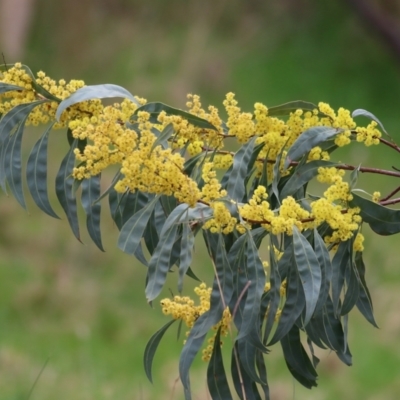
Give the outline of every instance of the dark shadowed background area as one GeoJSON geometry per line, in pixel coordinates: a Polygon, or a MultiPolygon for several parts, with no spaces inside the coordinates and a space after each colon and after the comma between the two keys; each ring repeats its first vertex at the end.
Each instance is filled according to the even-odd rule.
{"type": "MultiPolygon", "coordinates": [[[[378,116],[395,140],[400,144],[400,3],[396,0],[347,0],[324,2],[315,0],[247,1],[113,0],[0,0],[0,48],[7,63],[21,61],[34,71],[43,70],[56,79],[84,79],[87,84],[110,83],[120,84],[141,97],[183,108],[187,92],[200,94],[204,103],[220,106],[228,90],[235,92],[241,106],[250,112],[255,101],[272,106],[291,100],[324,101],[335,107],[364,108],[378,116]]],[[[145,269],[116,248],[117,230],[104,211],[105,253],[100,253],[85,236],[83,245],[75,241],[65,221],[53,220],[43,215],[30,202],[29,213],[24,212],[15,201],[0,194],[0,399],[26,400],[33,386],[30,399],[51,400],[121,400],[182,399],[177,370],[177,362],[182,343],[171,330],[155,358],[154,386],[147,381],[142,366],[142,355],[149,336],[168,321],[157,305],[151,310],[144,298],[145,269]]],[[[400,391],[400,272],[398,266],[398,237],[376,238],[365,229],[367,236],[366,248],[367,274],[380,330],[373,329],[355,309],[351,314],[349,333],[354,365],[349,369],[328,352],[320,352],[320,386],[310,392],[293,381],[282,360],[279,345],[267,357],[272,399],[397,399],[400,391]]],[[[365,166],[400,167],[398,154],[383,148],[367,148],[357,144],[341,153],[344,161],[365,166]]],[[[51,137],[53,176],[59,167],[61,152],[68,145],[64,133],[56,130],[51,137]]],[[[207,399],[204,364],[200,361],[194,365],[193,383],[196,400],[207,399]]],[[[367,176],[360,181],[373,191],[378,189],[385,195],[397,185],[393,180],[367,176]]],[[[198,275],[208,277],[211,267],[199,247],[194,268],[198,275]]],[[[41,132],[33,129],[26,141],[26,153],[41,132]]],[[[172,275],[171,288],[176,292],[175,279],[172,275]]]]}

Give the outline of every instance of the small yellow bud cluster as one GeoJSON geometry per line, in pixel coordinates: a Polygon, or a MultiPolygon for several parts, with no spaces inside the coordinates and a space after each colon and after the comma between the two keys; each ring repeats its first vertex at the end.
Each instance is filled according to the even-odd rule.
{"type": "Polygon", "coordinates": [[[322,150],[319,146],[312,148],[308,156],[308,160],[310,161],[317,160],[324,160],[326,161],[330,159],[329,153],[325,151],[322,151],[322,150]]]}
{"type": "MultiPolygon", "coordinates": [[[[165,298],[160,302],[164,315],[170,315],[175,319],[182,319],[190,330],[185,333],[187,337],[196,320],[210,308],[210,304],[211,288],[207,288],[206,283],[202,283],[193,290],[199,299],[199,304],[195,306],[195,302],[188,296],[174,296],[173,299],[165,298]]],[[[224,311],[220,322],[211,328],[215,331],[221,328],[221,336],[226,337],[228,333],[232,317],[227,307],[224,311]]],[[[203,351],[202,359],[205,361],[209,361],[212,353],[215,336],[209,339],[207,347],[203,351]]]]}
{"type": "Polygon", "coordinates": [[[227,124],[226,124],[229,129],[230,134],[235,136],[240,144],[246,143],[249,139],[255,135],[255,125],[252,119],[253,117],[251,113],[243,113],[237,105],[238,104],[233,93],[228,93],[223,103],[227,112],[228,116],[227,124]]]}
{"type": "Polygon", "coordinates": [[[266,188],[263,185],[258,186],[249,202],[246,204],[239,206],[239,213],[244,219],[253,223],[264,223],[262,226],[268,230],[270,222],[274,217],[274,212],[270,209],[270,205],[267,200],[268,196],[266,188]]]}
{"type": "Polygon", "coordinates": [[[216,173],[214,169],[214,164],[211,162],[206,162],[203,167],[202,173],[202,177],[205,183],[202,189],[201,193],[201,197],[203,201],[207,202],[211,202],[222,197],[226,196],[227,194],[226,190],[221,190],[221,186],[220,182],[217,178],[216,173]]]}
{"type": "Polygon", "coordinates": [[[358,232],[354,240],[353,246],[353,250],[357,252],[362,252],[364,249],[363,243],[364,241],[364,236],[359,232],[358,232]]]}
{"type": "Polygon", "coordinates": [[[381,196],[381,193],[379,191],[375,191],[372,196],[372,201],[376,203],[380,203],[379,202],[381,196]]]}
{"type": "MultiPolygon", "coordinates": [[[[24,104],[45,98],[36,92],[33,86],[33,81],[31,77],[19,62],[12,67],[0,74],[0,81],[6,83],[19,86],[24,89],[8,92],[0,95],[0,115],[6,113],[19,104],[24,104]]],[[[51,94],[61,100],[66,98],[85,85],[83,81],[79,80],[72,80],[68,83],[62,79],[57,82],[46,76],[44,72],[38,71],[36,82],[51,94]]],[[[65,127],[68,122],[73,119],[83,119],[89,116],[96,115],[102,110],[101,100],[93,100],[80,103],[71,107],[62,114],[60,121],[53,126],[57,128],[65,127]]],[[[49,101],[38,106],[31,112],[27,120],[27,125],[34,125],[45,124],[50,121],[54,120],[57,108],[59,104],[57,101],[49,101]]]]}
{"type": "Polygon", "coordinates": [[[207,220],[203,226],[203,229],[209,229],[213,233],[221,232],[224,234],[228,234],[232,232],[237,225],[237,221],[235,217],[233,217],[224,202],[219,201],[215,201],[210,205],[214,212],[213,214],[213,218],[207,220]]]}
{"type": "Polygon", "coordinates": [[[366,127],[357,127],[356,130],[357,134],[356,139],[358,142],[362,142],[367,146],[376,145],[380,143],[381,132],[376,128],[378,124],[374,121],[373,121],[366,127]]]}

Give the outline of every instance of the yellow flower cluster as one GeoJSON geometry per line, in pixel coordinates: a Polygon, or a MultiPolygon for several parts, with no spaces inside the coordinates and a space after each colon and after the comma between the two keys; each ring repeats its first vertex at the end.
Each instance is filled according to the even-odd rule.
{"type": "MultiPolygon", "coordinates": [[[[9,68],[0,74],[0,81],[9,84],[20,86],[23,89],[4,93],[0,97],[0,115],[6,113],[19,104],[24,104],[43,99],[45,98],[35,91],[32,78],[20,63],[16,63],[13,67],[9,68]]],[[[51,94],[56,97],[61,101],[85,85],[83,81],[79,80],[72,80],[68,83],[62,79],[57,82],[47,76],[41,71],[37,73],[36,82],[51,94]]],[[[59,122],[54,125],[55,128],[65,127],[68,122],[73,119],[81,119],[92,116],[96,116],[102,109],[101,101],[97,100],[91,100],[73,106],[63,113],[59,122]]],[[[49,101],[36,107],[30,114],[27,120],[27,125],[35,125],[44,124],[54,120],[56,111],[59,103],[56,101],[49,101]]]]}
{"type": "Polygon", "coordinates": [[[381,132],[376,128],[377,124],[374,120],[366,127],[357,127],[356,130],[357,134],[356,139],[359,142],[363,142],[367,146],[375,145],[379,144],[379,140],[381,136],[381,132]]]}
{"type": "MultiPolygon", "coordinates": [[[[204,110],[198,95],[188,95],[187,109],[190,114],[204,119],[213,125],[215,129],[200,128],[194,125],[179,112],[175,116],[161,111],[155,123],[146,111],[137,113],[135,124],[130,121],[138,106],[126,99],[122,103],[105,106],[98,100],[87,101],[71,106],[62,114],[60,123],[55,126],[69,126],[75,139],[87,140],[86,148],[74,151],[78,164],[72,173],[76,179],[84,179],[98,174],[110,165],[120,165],[122,176],[114,188],[120,192],[140,190],[148,193],[172,195],[180,202],[195,206],[198,201],[210,205],[214,212],[212,217],[202,226],[212,232],[230,233],[235,229],[242,234],[254,224],[260,224],[273,234],[292,233],[294,225],[301,230],[311,229],[326,221],[334,231],[331,237],[325,239],[330,242],[346,240],[357,232],[361,220],[358,209],[348,209],[348,203],[351,199],[349,184],[343,180],[344,172],[335,168],[321,168],[318,172],[317,180],[329,185],[321,199],[310,202],[311,212],[306,210],[292,197],[285,198],[278,209],[271,211],[266,188],[260,185],[247,203],[238,205],[241,222],[231,215],[226,192],[222,187],[216,173],[217,168],[227,169],[232,165],[234,153],[222,150],[225,138],[235,138],[241,145],[256,137],[255,145],[264,144],[255,163],[258,175],[266,168],[268,182],[272,181],[276,159],[281,155],[280,174],[289,174],[292,167],[284,171],[283,165],[288,149],[305,130],[317,126],[327,126],[343,130],[334,138],[336,146],[344,146],[354,138],[368,146],[379,143],[381,135],[376,122],[372,122],[366,127],[357,127],[348,110],[341,108],[335,112],[328,104],[322,102],[312,111],[295,110],[285,119],[271,116],[267,107],[260,103],[255,103],[253,113],[242,111],[233,93],[228,93],[223,103],[228,118],[225,125],[221,119],[218,110],[213,105],[204,110]],[[197,164],[205,184],[201,187],[184,172],[185,152],[191,156],[204,153],[205,159],[200,159],[197,164]],[[168,148],[156,144],[157,134],[170,124],[174,127],[174,135],[170,137],[168,148]]],[[[0,114],[5,114],[17,105],[45,98],[35,90],[35,84],[28,70],[20,64],[16,65],[0,74],[0,82],[18,85],[22,89],[0,94],[0,114]]],[[[68,83],[64,80],[54,81],[41,71],[37,74],[36,83],[61,101],[83,86],[84,81],[72,80],[68,83]]],[[[50,100],[35,108],[27,122],[36,125],[53,120],[59,102],[50,100]]],[[[317,145],[309,152],[308,160],[329,160],[329,154],[317,145]]],[[[373,201],[378,201],[378,194],[374,194],[373,201]]],[[[142,105],[145,100],[138,99],[142,105]]]]}
{"type": "Polygon", "coordinates": [[[303,225],[302,220],[306,219],[310,217],[310,213],[298,204],[293,197],[289,196],[283,200],[279,209],[276,213],[270,209],[270,205],[267,199],[267,192],[265,187],[260,185],[254,192],[254,193],[248,204],[245,204],[239,207],[240,215],[247,221],[253,224],[260,223],[266,230],[270,231],[274,234],[286,233],[292,236],[293,232],[293,226],[297,226],[301,230],[303,230],[303,225]]]}
{"type": "MultiPolygon", "coordinates": [[[[174,296],[173,299],[165,298],[160,302],[164,315],[170,315],[175,319],[181,319],[189,329],[186,333],[187,337],[196,320],[210,308],[210,304],[211,288],[207,288],[206,283],[202,283],[193,290],[199,299],[199,304],[196,306],[194,300],[187,296],[174,296]]],[[[228,333],[232,317],[227,307],[223,313],[221,321],[212,328],[214,331],[221,328],[221,336],[226,337],[228,333]]],[[[208,340],[208,345],[203,351],[202,359],[205,361],[209,361],[212,353],[215,336],[214,334],[213,337],[208,340]]]]}
{"type": "Polygon", "coordinates": [[[213,217],[206,221],[203,226],[204,229],[209,229],[213,233],[221,232],[224,234],[229,234],[234,230],[237,225],[237,219],[232,216],[225,203],[221,201],[215,201],[209,206],[214,210],[213,217]]]}

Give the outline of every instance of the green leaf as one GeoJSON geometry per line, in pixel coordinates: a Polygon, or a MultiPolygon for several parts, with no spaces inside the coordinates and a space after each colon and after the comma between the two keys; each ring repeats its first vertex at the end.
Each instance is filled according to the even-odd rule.
{"type": "Polygon", "coordinates": [[[25,121],[28,116],[33,109],[37,106],[47,101],[45,100],[41,100],[35,102],[17,105],[1,118],[0,123],[0,184],[4,192],[6,192],[4,165],[4,160],[6,155],[6,151],[5,146],[9,139],[14,129],[16,129],[22,121],[25,121]]]}
{"type": "Polygon", "coordinates": [[[144,361],[144,369],[147,377],[151,383],[153,383],[152,376],[152,366],[154,357],[159,344],[163,336],[168,329],[176,320],[173,319],[166,324],[160,329],[152,336],[147,344],[145,349],[143,363],[144,361]]]}
{"type": "Polygon", "coordinates": [[[382,123],[381,122],[375,115],[368,111],[363,109],[357,109],[352,112],[352,118],[355,118],[359,116],[363,116],[368,118],[378,123],[378,124],[384,133],[389,136],[382,123]]]}
{"type": "Polygon", "coordinates": [[[281,298],[280,292],[281,282],[282,282],[275,256],[272,244],[270,244],[270,270],[269,272],[270,288],[269,292],[270,296],[270,301],[264,331],[263,339],[263,343],[267,343],[275,321],[275,317],[278,309],[281,298]]]}
{"type": "Polygon", "coordinates": [[[5,146],[5,153],[4,164],[5,176],[12,193],[16,199],[24,209],[26,209],[26,205],[23,192],[21,158],[21,144],[26,120],[28,116],[26,116],[19,124],[15,133],[10,137],[5,146]]]}
{"type": "Polygon", "coordinates": [[[262,379],[257,372],[256,367],[256,358],[257,352],[261,352],[254,344],[249,341],[247,339],[238,341],[238,355],[242,366],[245,370],[248,375],[255,383],[267,385],[267,382],[262,379]]]}
{"type": "Polygon", "coordinates": [[[346,283],[346,290],[340,312],[341,316],[346,316],[352,309],[356,304],[358,300],[360,291],[358,274],[354,263],[350,263],[352,264],[347,268],[345,277],[346,283]]]}
{"type": "Polygon", "coordinates": [[[209,318],[210,309],[199,317],[190,331],[189,335],[181,352],[179,363],[179,374],[184,387],[185,399],[190,400],[191,396],[189,372],[194,359],[203,343],[208,331],[215,323],[213,318],[209,318]]]}
{"type": "Polygon", "coordinates": [[[159,145],[160,145],[164,148],[168,148],[168,139],[175,133],[174,128],[172,123],[169,123],[163,130],[157,138],[153,144],[151,150],[152,151],[159,145]]]}
{"type": "Polygon", "coordinates": [[[196,127],[207,129],[217,130],[217,128],[206,120],[184,111],[179,109],[174,108],[160,102],[150,102],[140,107],[135,111],[134,116],[138,114],[138,112],[143,111],[147,111],[150,115],[150,122],[157,123],[159,114],[164,111],[167,114],[178,116],[180,116],[185,119],[191,124],[196,127]]]}
{"type": "Polygon", "coordinates": [[[118,240],[118,247],[123,251],[128,254],[134,255],[141,242],[145,229],[156,204],[160,197],[156,196],[144,207],[131,216],[122,227],[118,240]]]}
{"type": "Polygon", "coordinates": [[[318,313],[324,306],[328,296],[329,295],[330,285],[332,277],[332,266],[330,258],[329,252],[322,238],[317,229],[314,229],[314,250],[318,260],[321,270],[321,284],[319,296],[317,302],[315,309],[315,313],[318,313]]]}
{"type": "Polygon", "coordinates": [[[318,299],[321,286],[321,269],[316,254],[308,241],[301,233],[295,225],[293,227],[293,251],[294,259],[304,291],[306,303],[306,308],[305,317],[303,323],[305,326],[309,322],[314,312],[318,299]]]}
{"type": "Polygon", "coordinates": [[[319,108],[314,104],[313,103],[299,100],[300,101],[293,101],[269,108],[268,109],[268,116],[284,116],[296,111],[296,110],[300,109],[304,111],[309,111],[314,112],[312,111],[319,108]]]}
{"type": "Polygon", "coordinates": [[[79,89],[60,103],[57,109],[55,117],[58,122],[62,114],[67,108],[76,104],[84,101],[96,99],[111,98],[126,98],[128,99],[138,106],[140,105],[136,98],[128,91],[122,87],[117,85],[111,84],[103,84],[97,85],[86,86],[79,89]]]}
{"type": "Polygon", "coordinates": [[[299,189],[305,185],[315,177],[318,173],[318,169],[321,167],[331,167],[337,165],[337,163],[321,160],[315,160],[302,165],[295,168],[293,173],[281,191],[280,198],[283,199],[296,193],[299,189]]]}
{"type": "Polygon", "coordinates": [[[236,153],[233,159],[233,163],[232,168],[230,172],[228,171],[229,175],[226,186],[226,189],[231,199],[241,202],[245,194],[246,190],[244,182],[247,174],[247,168],[253,153],[256,137],[254,137],[241,147],[236,153]]]}
{"type": "Polygon", "coordinates": [[[221,349],[220,338],[221,328],[219,328],[216,335],[214,342],[214,346],[213,351],[207,370],[207,378],[208,388],[211,396],[213,400],[226,400],[233,399],[230,390],[225,371],[221,349]]]}
{"type": "Polygon", "coordinates": [[[281,340],[281,344],[285,360],[289,370],[296,380],[297,380],[304,386],[309,389],[313,387],[317,386],[317,374],[301,342],[299,330],[296,326],[293,326],[289,333],[281,340]]]}
{"type": "Polygon", "coordinates": [[[110,194],[110,192],[114,190],[114,187],[118,180],[119,182],[120,178],[121,180],[122,174],[119,170],[113,178],[108,188],[100,195],[98,199],[95,200],[96,203],[100,201],[105,197],[110,194]]]}
{"type": "Polygon", "coordinates": [[[200,160],[204,161],[205,156],[206,155],[202,152],[190,158],[185,162],[183,170],[185,174],[186,174],[191,177],[192,177],[192,173],[193,171],[196,172],[197,170],[195,168],[197,164],[200,160]]]}
{"type": "Polygon", "coordinates": [[[327,127],[323,126],[317,126],[309,129],[303,132],[296,140],[290,148],[287,154],[287,157],[284,166],[285,170],[289,166],[291,162],[299,159],[308,153],[312,148],[317,146],[321,143],[324,142],[334,136],[343,131],[343,129],[327,127]]]}
{"type": "Polygon", "coordinates": [[[74,149],[77,147],[77,140],[75,140],[62,162],[56,177],[56,195],[66,215],[71,228],[76,238],[80,241],[79,225],[77,211],[77,203],[74,188],[74,180],[72,173],[74,167],[75,159],[74,149]]]}
{"type": "Polygon", "coordinates": [[[336,351],[337,355],[340,359],[343,362],[347,365],[352,365],[352,358],[343,329],[340,319],[340,317],[335,315],[334,305],[330,297],[328,297],[323,315],[323,326],[322,328],[327,339],[326,344],[332,349],[336,351]]]}
{"type": "Polygon", "coordinates": [[[349,264],[351,260],[351,255],[350,251],[351,241],[349,240],[344,242],[340,242],[336,252],[332,260],[332,279],[331,283],[332,289],[332,300],[335,313],[338,313],[340,300],[340,296],[343,288],[347,268],[350,267],[349,264]]]}
{"type": "Polygon", "coordinates": [[[48,140],[49,134],[54,124],[51,124],[45,131],[39,140],[37,141],[32,150],[27,161],[26,176],[28,188],[36,205],[47,214],[55,218],[59,218],[51,206],[48,198],[47,183],[47,156],[48,140]]]}
{"type": "Polygon", "coordinates": [[[188,269],[192,262],[192,255],[194,244],[195,239],[189,224],[185,223],[187,224],[183,224],[182,231],[182,236],[180,256],[179,270],[178,285],[178,290],[181,294],[183,287],[183,279],[186,274],[188,269]]]}
{"type": "Polygon", "coordinates": [[[350,177],[350,183],[349,181],[350,191],[352,191],[353,190],[357,183],[360,170],[361,166],[361,164],[351,172],[350,177]]]}
{"type": "Polygon", "coordinates": [[[2,82],[0,82],[0,94],[1,94],[12,91],[20,91],[25,90],[25,88],[15,85],[9,84],[2,82]]]}
{"type": "MultiPolygon", "coordinates": [[[[155,249],[157,246],[159,239],[159,237],[156,225],[155,216],[155,209],[154,209],[152,214],[146,227],[144,234],[144,240],[147,248],[151,256],[153,254],[155,249]]],[[[157,205],[161,204],[158,201],[157,205]]]]}
{"type": "Polygon", "coordinates": [[[282,339],[290,330],[306,306],[306,301],[303,289],[296,266],[292,265],[287,278],[286,295],[286,300],[280,316],[277,328],[271,340],[268,344],[269,347],[282,339]]]}
{"type": "Polygon", "coordinates": [[[278,184],[281,178],[280,166],[283,153],[285,149],[285,146],[283,146],[278,155],[276,159],[275,163],[273,167],[273,179],[271,187],[274,194],[278,202],[279,202],[279,195],[278,184]]]}
{"type": "Polygon", "coordinates": [[[84,179],[82,182],[82,193],[81,198],[82,206],[85,212],[87,217],[86,221],[88,233],[93,241],[100,250],[104,251],[101,238],[100,220],[101,208],[100,203],[96,203],[96,199],[100,196],[100,191],[101,175],[97,174],[99,175],[93,176],[89,179],[84,179]]]}
{"type": "MultiPolygon", "coordinates": [[[[22,65],[21,69],[25,71],[31,78],[32,80],[32,86],[35,91],[47,99],[51,101],[54,101],[58,103],[61,101],[59,98],[53,95],[48,91],[38,84],[34,75],[30,69],[30,68],[25,65],[22,65]]],[[[15,66],[13,65],[15,64],[5,64],[0,66],[0,71],[5,71],[15,66]]]]}
{"type": "Polygon", "coordinates": [[[240,359],[238,360],[235,355],[235,350],[238,354],[238,342],[236,342],[232,350],[231,363],[231,369],[232,379],[236,393],[241,400],[261,400],[256,384],[247,373],[240,361],[240,359]],[[240,376],[239,373],[239,369],[240,371],[240,376]]]}
{"type": "Polygon", "coordinates": [[[173,225],[166,231],[161,233],[158,244],[149,262],[148,268],[147,283],[145,292],[147,301],[150,302],[158,296],[164,285],[170,266],[170,261],[172,254],[178,229],[178,225],[173,225]]]}
{"type": "Polygon", "coordinates": [[[217,274],[214,278],[210,299],[210,307],[208,313],[208,319],[203,322],[204,328],[199,325],[199,331],[201,332],[206,331],[209,324],[216,325],[221,319],[225,307],[229,305],[233,294],[233,275],[231,266],[228,260],[224,241],[227,237],[220,233],[214,234],[207,230],[203,231],[203,235],[210,257],[214,261],[215,269],[217,274]]]}
{"type": "Polygon", "coordinates": [[[167,216],[168,217],[171,213],[177,206],[178,204],[176,198],[173,196],[160,195],[160,202],[164,211],[166,217],[167,216]]]}
{"type": "Polygon", "coordinates": [[[400,210],[396,210],[390,209],[368,200],[361,197],[354,192],[352,192],[353,198],[349,203],[350,207],[359,207],[361,210],[360,214],[363,220],[370,225],[371,229],[376,233],[380,235],[392,235],[400,232],[400,210]]]}
{"type": "Polygon", "coordinates": [[[371,297],[365,281],[365,267],[362,256],[362,252],[356,252],[355,259],[355,265],[357,269],[359,278],[360,288],[359,297],[356,304],[357,307],[362,314],[367,320],[369,322],[378,329],[378,326],[375,320],[373,313],[373,309],[371,297]]]}
{"type": "Polygon", "coordinates": [[[266,278],[264,268],[259,256],[257,247],[256,246],[253,237],[247,232],[248,237],[247,244],[248,244],[247,251],[247,262],[246,266],[248,279],[250,282],[247,292],[247,294],[243,310],[243,320],[236,340],[242,339],[249,335],[256,333],[256,337],[259,335],[257,322],[258,322],[261,300],[264,291],[266,278]]]}

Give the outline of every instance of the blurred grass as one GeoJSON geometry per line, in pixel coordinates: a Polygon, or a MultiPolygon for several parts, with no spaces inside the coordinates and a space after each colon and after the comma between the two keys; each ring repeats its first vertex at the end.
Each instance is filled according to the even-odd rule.
{"type": "MultiPolygon", "coordinates": [[[[321,3],[316,1],[280,2],[202,2],[154,1],[151,6],[135,1],[97,2],[40,0],[37,6],[25,62],[35,70],[42,69],[57,78],[84,78],[90,84],[110,82],[127,86],[134,94],[184,107],[186,92],[200,93],[205,103],[220,104],[226,92],[234,91],[244,109],[251,109],[253,102],[260,101],[270,106],[296,99],[330,102],[334,107],[365,108],[377,115],[399,143],[397,101],[400,90],[400,68],[377,40],[371,36],[342,2],[321,3]]],[[[156,304],[153,310],[146,304],[144,296],[145,269],[116,248],[117,231],[108,217],[104,218],[106,253],[99,252],[84,235],[84,246],[74,239],[65,222],[43,216],[30,202],[28,215],[2,193],[0,205],[0,326],[0,399],[26,400],[33,383],[48,360],[30,398],[43,400],[180,399],[182,392],[177,377],[177,361],[182,342],[175,339],[176,326],[167,333],[155,358],[154,386],[148,382],[142,368],[142,356],[148,337],[168,321],[156,304]]],[[[397,264],[397,237],[379,238],[368,234],[366,249],[367,278],[374,301],[379,330],[373,329],[355,310],[350,317],[350,342],[355,366],[349,368],[341,364],[333,353],[320,352],[320,387],[309,391],[294,383],[282,360],[279,345],[267,357],[272,399],[397,399],[400,388],[400,350],[399,346],[400,320],[398,313],[400,274],[397,264]]],[[[385,167],[398,166],[396,154],[385,148],[367,148],[356,145],[340,153],[341,160],[385,167]]],[[[196,399],[206,399],[205,366],[197,361],[192,377],[196,399]]],[[[360,177],[362,184],[386,193],[396,184],[390,179],[369,175],[360,177]]],[[[51,162],[53,179],[66,141],[62,132],[55,131],[51,139],[56,153],[51,162]]],[[[203,248],[198,246],[194,269],[202,278],[210,274],[210,266],[203,248]]],[[[27,152],[38,134],[34,129],[24,143],[27,152]]],[[[171,275],[170,288],[175,291],[175,277],[171,275]]],[[[187,294],[193,285],[188,283],[187,294]]]]}

